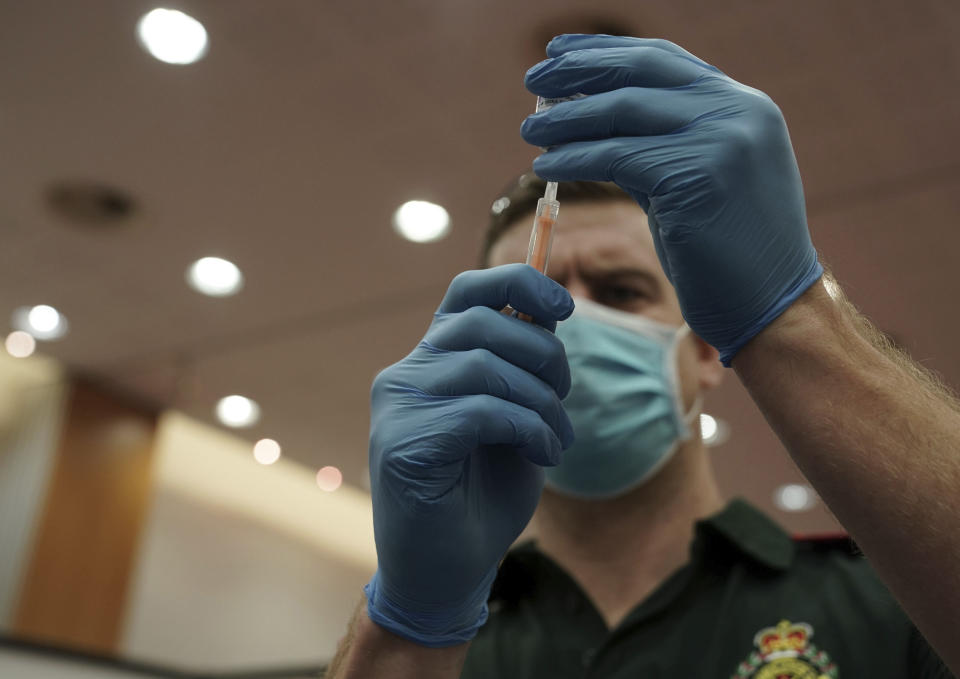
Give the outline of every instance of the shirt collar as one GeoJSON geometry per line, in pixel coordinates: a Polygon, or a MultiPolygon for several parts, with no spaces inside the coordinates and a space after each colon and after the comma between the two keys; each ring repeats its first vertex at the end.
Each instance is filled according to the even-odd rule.
{"type": "MultiPolygon", "coordinates": [[[[733,552],[773,570],[786,571],[793,562],[795,547],[789,535],[775,522],[743,499],[735,498],[716,514],[696,523],[693,548],[694,558],[706,558],[711,560],[723,552],[733,552]]],[[[508,553],[502,563],[491,593],[491,599],[511,599],[520,598],[540,584],[543,578],[569,577],[545,555],[538,551],[534,540],[519,544],[508,553]]]]}
{"type": "Polygon", "coordinates": [[[718,541],[727,544],[743,555],[771,569],[783,571],[789,568],[793,560],[795,547],[789,535],[771,519],[744,500],[737,498],[728,503],[722,511],[696,523],[696,541],[704,544],[708,554],[718,541]]]}

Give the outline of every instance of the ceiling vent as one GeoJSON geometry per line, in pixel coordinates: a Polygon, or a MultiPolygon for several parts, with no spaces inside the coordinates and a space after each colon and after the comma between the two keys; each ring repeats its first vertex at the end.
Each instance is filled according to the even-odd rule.
{"type": "Polygon", "coordinates": [[[64,181],[52,185],[46,192],[46,201],[54,212],[72,224],[87,227],[112,227],[124,225],[135,211],[135,201],[126,193],[116,188],[91,182],[70,182],[64,181]]]}

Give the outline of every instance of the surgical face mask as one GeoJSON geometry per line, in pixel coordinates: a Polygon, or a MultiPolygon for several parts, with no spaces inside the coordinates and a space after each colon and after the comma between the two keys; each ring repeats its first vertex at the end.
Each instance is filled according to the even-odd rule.
{"type": "Polygon", "coordinates": [[[692,436],[690,424],[699,409],[698,403],[685,415],[677,370],[677,345],[690,329],[685,325],[675,328],[633,314],[611,309],[584,299],[576,299],[576,310],[569,319],[558,324],[556,334],[564,343],[572,377],[572,388],[563,405],[572,423],[576,439],[572,447],[564,452],[560,465],[546,469],[546,485],[561,493],[578,497],[599,499],[619,496],[647,481],[667,463],[681,443],[692,436]]]}

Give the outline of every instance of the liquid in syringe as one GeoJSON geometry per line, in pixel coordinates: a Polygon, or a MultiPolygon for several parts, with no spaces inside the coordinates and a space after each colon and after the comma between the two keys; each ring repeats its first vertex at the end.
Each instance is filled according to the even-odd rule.
{"type": "MultiPolygon", "coordinates": [[[[557,199],[557,182],[547,182],[544,196],[538,200],[535,216],[527,253],[526,263],[546,275],[554,233],[559,211],[559,203],[557,199]]],[[[536,112],[545,111],[560,102],[582,98],[584,94],[560,99],[548,99],[538,96],[536,112]]],[[[520,313],[517,317],[528,322],[532,320],[529,315],[520,313]]]]}

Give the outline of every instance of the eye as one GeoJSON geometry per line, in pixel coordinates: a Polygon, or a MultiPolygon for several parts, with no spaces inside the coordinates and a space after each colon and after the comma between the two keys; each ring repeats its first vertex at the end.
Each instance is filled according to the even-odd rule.
{"type": "Polygon", "coordinates": [[[612,308],[630,312],[643,313],[647,307],[661,303],[663,299],[656,281],[644,272],[630,271],[612,273],[608,275],[591,278],[586,278],[591,298],[596,302],[612,308]]]}
{"type": "Polygon", "coordinates": [[[603,285],[596,292],[596,302],[614,307],[623,308],[632,308],[648,300],[648,296],[644,290],[637,286],[621,285],[603,285]]]}

